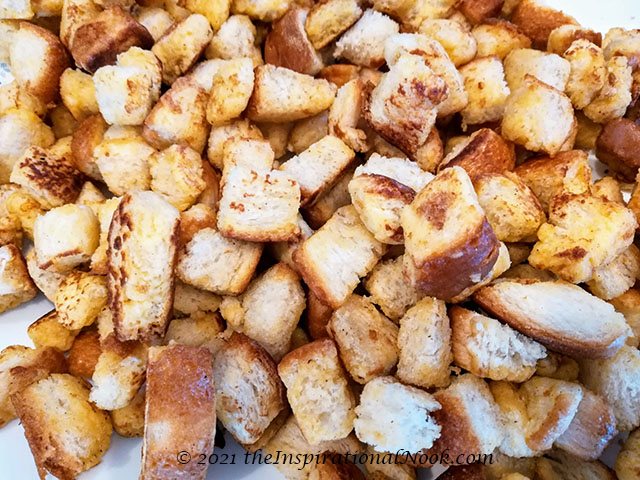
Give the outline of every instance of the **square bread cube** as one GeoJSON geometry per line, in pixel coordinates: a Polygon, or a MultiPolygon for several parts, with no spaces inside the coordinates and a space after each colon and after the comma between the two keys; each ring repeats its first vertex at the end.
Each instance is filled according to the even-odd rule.
{"type": "Polygon", "coordinates": [[[65,327],[72,330],[78,330],[93,323],[95,319],[107,302],[107,289],[105,277],[78,271],[74,271],[63,280],[56,292],[55,300],[58,322],[65,327]]]}
{"type": "Polygon", "coordinates": [[[465,89],[468,93],[469,104],[461,111],[463,125],[472,125],[490,122],[496,122],[502,119],[507,99],[511,91],[505,80],[505,74],[502,62],[496,55],[474,59],[460,68],[460,72],[463,78],[465,89]]]}
{"type": "Polygon", "coordinates": [[[62,352],[68,351],[72,346],[79,331],[69,329],[63,326],[58,320],[58,316],[57,311],[53,310],[38,319],[30,325],[27,330],[29,337],[37,348],[46,347],[54,348],[62,352]]]}
{"type": "Polygon", "coordinates": [[[260,259],[263,248],[262,244],[226,238],[213,228],[204,228],[195,234],[191,241],[183,247],[179,255],[176,272],[179,278],[187,284],[221,295],[237,295],[243,292],[249,283],[260,259]]]}
{"type": "Polygon", "coordinates": [[[633,243],[612,261],[596,270],[592,279],[586,283],[593,294],[605,300],[610,300],[623,294],[635,284],[640,274],[640,251],[633,243]]]}
{"type": "Polygon", "coordinates": [[[365,385],[360,398],[360,404],[356,409],[355,430],[357,437],[362,441],[372,446],[378,451],[394,453],[401,451],[412,453],[417,453],[432,446],[434,442],[440,435],[441,428],[430,414],[435,411],[440,409],[440,405],[431,394],[414,387],[403,385],[391,376],[375,378],[365,385]]]}
{"type": "Polygon", "coordinates": [[[623,116],[627,108],[630,104],[632,100],[631,89],[633,83],[632,70],[625,56],[614,56],[607,61],[605,65],[606,70],[604,83],[602,88],[592,102],[584,108],[584,114],[591,120],[597,123],[606,123],[623,116]]]}
{"type": "Polygon", "coordinates": [[[269,172],[272,168],[274,163],[275,157],[273,149],[270,143],[266,140],[255,138],[250,138],[239,135],[233,136],[224,142],[222,156],[222,178],[221,183],[225,182],[227,173],[232,167],[239,166],[245,167],[260,172],[269,172]]]}
{"type": "Polygon", "coordinates": [[[306,33],[314,48],[318,50],[322,49],[354,24],[362,15],[363,11],[359,4],[356,0],[329,0],[314,5],[311,9],[306,19],[305,26],[306,33]]]}
{"type": "Polygon", "coordinates": [[[583,109],[589,105],[595,98],[601,90],[604,85],[606,75],[605,60],[604,55],[601,48],[585,39],[578,39],[570,45],[568,49],[563,53],[563,57],[570,63],[571,70],[566,87],[566,92],[572,102],[575,109],[583,109]]]}
{"type": "Polygon", "coordinates": [[[232,140],[239,141],[252,139],[255,140],[263,140],[263,136],[259,128],[246,119],[238,119],[232,121],[227,125],[212,128],[209,136],[207,150],[207,158],[211,165],[219,170],[223,170],[224,166],[224,151],[226,143],[232,140]]]}
{"type": "Polygon", "coordinates": [[[298,348],[287,354],[278,365],[278,372],[287,389],[287,397],[294,415],[306,440],[312,444],[324,441],[337,440],[347,437],[353,428],[355,400],[350,388],[346,374],[341,366],[336,347],[333,341],[329,339],[318,340],[298,348]]]}
{"type": "Polygon", "coordinates": [[[255,20],[258,20],[264,22],[271,22],[278,19],[287,11],[291,4],[291,0],[233,0],[231,8],[232,13],[237,14],[244,14],[255,20]]]}
{"type": "Polygon", "coordinates": [[[75,478],[81,473],[98,464],[110,445],[112,425],[108,414],[94,406],[89,400],[89,385],[85,380],[66,374],[54,373],[13,394],[12,401],[24,430],[40,476],[44,478],[49,472],[59,478],[75,478]]]}
{"type": "Polygon", "coordinates": [[[362,277],[367,275],[386,251],[385,245],[377,241],[366,228],[359,218],[355,208],[351,206],[345,206],[337,210],[327,223],[301,244],[293,255],[294,260],[305,282],[321,301],[334,309],[339,308],[353,291],[362,277]]]}
{"type": "Polygon", "coordinates": [[[539,0],[522,0],[518,4],[512,14],[511,21],[526,35],[531,38],[533,46],[540,49],[545,49],[547,45],[550,33],[556,28],[562,25],[568,24],[579,25],[577,21],[572,17],[560,11],[545,5],[539,0]]]}
{"type": "Polygon", "coordinates": [[[397,347],[398,327],[386,317],[380,313],[368,298],[357,295],[351,295],[345,303],[333,313],[327,325],[327,330],[331,338],[336,342],[342,362],[353,379],[358,383],[365,384],[374,378],[380,376],[388,375],[395,366],[398,360],[398,351],[397,347]],[[370,334],[376,332],[374,336],[370,334]]]}
{"type": "Polygon", "coordinates": [[[248,57],[252,59],[254,67],[263,64],[262,54],[261,49],[257,46],[255,41],[257,32],[255,27],[248,16],[244,15],[231,15],[227,19],[215,33],[205,52],[206,58],[211,59],[218,59],[230,60],[236,58],[248,57]]]}
{"type": "Polygon", "coordinates": [[[626,322],[632,330],[634,334],[627,337],[626,344],[637,347],[640,343],[640,290],[633,288],[631,288],[621,295],[612,299],[609,301],[614,307],[616,311],[623,314],[626,322]]]}
{"type": "Polygon", "coordinates": [[[504,67],[505,77],[509,87],[512,92],[516,91],[523,83],[526,75],[530,75],[536,78],[540,81],[560,91],[564,91],[570,75],[571,65],[568,61],[560,56],[555,54],[527,48],[519,48],[511,51],[504,60],[504,67]]]}
{"type": "Polygon", "coordinates": [[[121,437],[130,438],[143,437],[144,433],[145,390],[143,386],[138,392],[130,403],[124,407],[109,412],[114,429],[121,437]]]}
{"type": "Polygon", "coordinates": [[[253,63],[250,58],[239,58],[222,62],[213,78],[206,114],[208,122],[214,126],[224,125],[241,114],[247,106],[253,90],[254,80],[253,63]]]}
{"type": "Polygon", "coordinates": [[[162,478],[201,478],[205,476],[208,464],[204,467],[194,462],[183,464],[174,459],[176,445],[188,452],[198,452],[208,457],[213,452],[216,427],[216,401],[212,358],[208,349],[175,345],[169,346],[154,346],[149,349],[146,382],[146,392],[144,436],[142,454],[141,480],[152,480],[162,478]],[[175,407],[179,398],[179,408],[175,407]]]}
{"type": "Polygon", "coordinates": [[[289,241],[300,235],[297,218],[300,201],[300,188],[289,173],[276,170],[267,171],[238,166],[233,166],[227,173],[221,196],[218,214],[218,229],[223,236],[234,239],[257,242],[289,241]]]}
{"type": "Polygon", "coordinates": [[[0,302],[0,313],[1,313],[16,307],[22,303],[30,300],[36,296],[38,292],[34,284],[29,275],[25,261],[22,256],[20,251],[15,245],[9,244],[0,247],[0,283],[1,287],[0,302]]]}
{"type": "Polygon", "coordinates": [[[174,269],[177,257],[177,246],[180,216],[178,211],[154,192],[133,192],[122,197],[112,219],[108,237],[108,268],[107,281],[109,304],[118,339],[122,341],[139,339],[147,341],[164,336],[167,327],[173,302],[174,284],[174,269]]]}
{"type": "Polygon", "coordinates": [[[204,0],[187,0],[185,4],[186,9],[194,13],[200,14],[207,18],[213,31],[217,31],[229,16],[231,0],[224,0],[217,2],[211,2],[204,0]]]}
{"type": "Polygon", "coordinates": [[[79,70],[68,68],[62,74],[60,78],[60,90],[61,100],[75,119],[79,121],[91,115],[99,113],[99,106],[96,100],[96,92],[92,76],[79,70]]]}
{"type": "Polygon", "coordinates": [[[116,195],[123,195],[129,192],[149,190],[151,181],[151,175],[149,169],[150,158],[156,153],[156,149],[149,145],[143,138],[137,136],[129,138],[119,138],[105,139],[95,148],[93,157],[102,178],[111,192],[116,195]]]}
{"type": "Polygon", "coordinates": [[[546,51],[559,55],[564,55],[574,42],[578,40],[584,40],[597,46],[602,47],[602,34],[590,29],[578,25],[570,24],[565,24],[557,27],[549,34],[546,51]]]}
{"type": "Polygon", "coordinates": [[[477,43],[477,53],[476,58],[479,58],[496,55],[501,61],[513,50],[519,48],[527,48],[531,47],[531,39],[527,36],[517,27],[507,20],[494,18],[495,19],[488,19],[483,23],[478,25],[473,28],[472,33],[477,43]]]}
{"type": "Polygon", "coordinates": [[[349,147],[358,152],[367,152],[371,147],[361,121],[362,108],[365,101],[365,83],[357,77],[347,82],[339,88],[335,99],[329,111],[328,118],[323,115],[316,117],[318,125],[314,125],[309,122],[299,122],[291,133],[289,141],[293,151],[299,153],[302,141],[316,134],[321,134],[327,124],[328,132],[344,141],[349,147]]]}

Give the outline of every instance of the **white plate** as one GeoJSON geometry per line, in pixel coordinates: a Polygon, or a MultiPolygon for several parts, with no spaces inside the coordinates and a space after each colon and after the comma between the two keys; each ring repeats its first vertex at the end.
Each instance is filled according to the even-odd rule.
{"type": "MultiPolygon", "coordinates": [[[[550,0],[545,3],[560,9],[573,16],[583,25],[604,33],[611,27],[640,28],[640,11],[637,0],[609,0],[605,2],[601,0],[550,0]]],[[[132,480],[137,479],[140,471],[141,439],[124,439],[114,433],[111,446],[99,465],[81,475],[81,480],[109,480],[113,479],[132,480]]],[[[34,462],[19,422],[14,420],[0,430],[0,478],[25,480],[38,478],[34,462]]],[[[0,350],[9,345],[18,344],[33,346],[26,332],[27,327],[35,320],[52,308],[51,303],[41,296],[34,300],[0,316],[0,350]]],[[[274,480],[283,478],[273,466],[244,464],[244,450],[232,440],[231,435],[226,434],[227,446],[222,452],[236,455],[236,465],[214,465],[209,468],[208,478],[219,480],[241,479],[252,480],[274,480]]],[[[616,441],[604,455],[604,461],[610,465],[619,447],[616,441]]],[[[432,478],[444,470],[440,467],[436,467],[430,471],[421,469],[420,479],[432,478]]]]}

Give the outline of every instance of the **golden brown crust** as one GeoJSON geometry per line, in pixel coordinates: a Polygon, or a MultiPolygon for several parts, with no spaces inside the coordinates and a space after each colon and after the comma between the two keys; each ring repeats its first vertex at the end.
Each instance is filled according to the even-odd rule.
{"type": "Polygon", "coordinates": [[[312,339],[316,340],[329,337],[327,330],[327,325],[331,317],[333,310],[328,306],[321,302],[312,289],[309,289],[307,295],[307,303],[306,316],[309,333],[312,339]]]}
{"type": "Polygon", "coordinates": [[[117,55],[134,46],[149,50],[154,44],[153,38],[146,28],[120,6],[114,6],[106,9],[99,14],[91,21],[84,24],[77,29],[70,45],[70,49],[77,66],[93,74],[99,67],[115,64],[117,55]]]}
{"type": "Polygon", "coordinates": [[[316,78],[322,78],[334,84],[339,88],[350,81],[359,77],[360,67],[349,64],[335,64],[324,67],[318,74],[316,78]]]}
{"type": "Polygon", "coordinates": [[[528,432],[525,439],[528,447],[535,451],[539,451],[545,449],[551,443],[550,436],[558,427],[561,421],[570,415],[574,402],[567,394],[561,394],[556,396],[553,405],[548,411],[542,422],[539,423],[535,431],[528,432]]]}
{"type": "Polygon", "coordinates": [[[492,130],[487,128],[482,128],[473,134],[470,142],[452,158],[447,161],[447,163],[440,166],[440,170],[454,166],[464,167],[473,183],[481,176],[488,173],[501,173],[505,171],[513,170],[515,166],[515,150],[514,145],[510,142],[506,141],[499,135],[492,130]]]}
{"type": "Polygon", "coordinates": [[[73,344],[69,352],[68,360],[69,364],[69,372],[75,376],[85,378],[92,378],[97,362],[102,351],[98,332],[94,330],[84,330],[75,339],[73,344]]]}
{"type": "Polygon", "coordinates": [[[473,24],[481,23],[486,19],[492,17],[497,17],[501,10],[505,0],[463,0],[458,6],[458,8],[467,19],[473,24]]]}
{"type": "Polygon", "coordinates": [[[146,389],[145,428],[143,446],[141,480],[168,480],[176,478],[201,478],[206,469],[194,462],[182,464],[177,461],[175,449],[184,450],[194,455],[204,454],[208,457],[213,451],[216,420],[213,378],[213,367],[211,355],[208,349],[173,345],[165,347],[151,347],[149,351],[146,389]]]}
{"type": "Polygon", "coordinates": [[[45,347],[38,349],[37,355],[28,364],[15,367],[10,370],[11,380],[9,394],[19,393],[31,384],[40,380],[46,377],[52,373],[66,373],[68,370],[68,364],[63,352],[51,347],[45,347]]]}
{"type": "Polygon", "coordinates": [[[101,176],[93,155],[94,151],[98,144],[102,141],[104,134],[108,128],[108,125],[100,114],[96,114],[87,117],[80,121],[72,137],[71,147],[72,157],[74,163],[77,169],[93,179],[100,180],[101,176]]]}
{"type": "Polygon", "coordinates": [[[534,47],[545,50],[549,35],[554,29],[562,25],[569,24],[579,25],[573,17],[567,15],[562,12],[546,6],[539,5],[536,0],[522,0],[518,5],[513,13],[511,20],[521,31],[531,39],[534,47]]]}
{"type": "Polygon", "coordinates": [[[210,162],[203,158],[202,163],[203,176],[202,177],[205,182],[205,188],[198,198],[196,202],[207,206],[215,212],[217,211],[220,194],[220,185],[221,175],[211,166],[210,162]]]}
{"type": "Polygon", "coordinates": [[[625,118],[620,118],[607,123],[602,130],[596,141],[596,154],[599,160],[607,164],[614,173],[621,179],[626,182],[634,182],[638,173],[640,166],[640,126],[633,121],[625,118]]]}

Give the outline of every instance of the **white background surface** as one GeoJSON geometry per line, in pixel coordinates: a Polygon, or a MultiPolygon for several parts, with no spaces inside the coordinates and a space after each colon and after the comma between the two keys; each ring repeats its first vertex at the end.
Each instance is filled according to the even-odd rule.
{"type": "MultiPolygon", "coordinates": [[[[560,9],[573,16],[583,25],[604,33],[611,27],[640,28],[640,0],[547,0],[546,4],[560,9]]],[[[21,426],[16,419],[0,430],[0,479],[23,480],[38,479],[37,471],[21,426]]],[[[112,437],[112,446],[103,458],[102,463],[80,476],[81,480],[137,479],[140,471],[141,439],[125,439],[114,433],[112,437]]],[[[53,307],[42,295],[38,298],[11,311],[0,315],[0,350],[9,345],[18,344],[33,346],[26,332],[27,327],[34,321],[53,307]]],[[[237,479],[258,480],[267,480],[283,478],[273,466],[244,465],[244,450],[233,441],[230,435],[226,433],[227,446],[224,453],[236,453],[237,465],[214,465],[209,467],[208,479],[225,480],[237,479]]],[[[438,468],[431,471],[423,470],[420,478],[431,478],[442,470],[438,468]]]]}

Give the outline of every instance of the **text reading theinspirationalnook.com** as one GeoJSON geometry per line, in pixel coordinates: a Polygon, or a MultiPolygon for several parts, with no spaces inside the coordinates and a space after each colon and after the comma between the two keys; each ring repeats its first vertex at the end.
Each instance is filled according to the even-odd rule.
{"type": "Polygon", "coordinates": [[[439,453],[410,453],[405,450],[400,450],[395,453],[291,453],[280,451],[269,453],[256,452],[252,453],[246,452],[242,455],[221,453],[214,453],[209,455],[182,450],[177,453],[176,458],[178,463],[184,465],[193,463],[204,466],[217,464],[232,465],[243,463],[247,465],[282,465],[295,466],[300,470],[312,465],[329,463],[362,465],[371,464],[406,464],[420,466],[432,466],[438,464],[446,466],[453,465],[464,465],[476,463],[493,464],[493,454],[452,454],[446,449],[439,453]]]}

